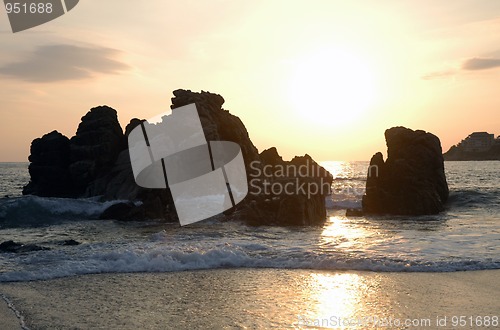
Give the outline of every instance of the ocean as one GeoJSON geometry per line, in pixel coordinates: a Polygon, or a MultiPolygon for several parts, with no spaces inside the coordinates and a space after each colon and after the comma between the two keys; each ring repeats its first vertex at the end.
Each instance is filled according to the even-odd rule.
{"type": "Polygon", "coordinates": [[[35,244],[49,249],[24,253],[0,253],[0,282],[18,282],[71,277],[79,275],[109,273],[159,273],[227,268],[260,269],[350,270],[384,272],[445,272],[500,269],[500,162],[446,162],[445,167],[450,190],[450,198],[446,211],[439,215],[418,217],[376,216],[346,218],[346,208],[360,207],[366,178],[367,162],[331,162],[321,163],[334,175],[333,194],[327,198],[328,218],[324,226],[310,227],[278,227],[270,226],[252,227],[241,223],[224,221],[223,217],[183,227],[154,220],[139,222],[123,222],[98,219],[99,214],[113,202],[100,202],[95,198],[74,200],[21,195],[22,186],[29,182],[28,163],[0,163],[0,242],[11,240],[25,244],[35,244]],[[61,243],[71,239],[81,242],[76,246],[66,246],[61,243]]]}

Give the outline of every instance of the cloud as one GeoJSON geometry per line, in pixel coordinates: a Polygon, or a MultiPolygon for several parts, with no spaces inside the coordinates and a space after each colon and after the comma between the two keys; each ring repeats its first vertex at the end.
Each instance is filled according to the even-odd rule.
{"type": "Polygon", "coordinates": [[[36,82],[51,82],[71,80],[78,80],[90,78],[98,74],[117,74],[130,68],[128,65],[116,59],[121,52],[115,49],[100,47],[85,47],[62,44],[40,46],[30,53],[24,59],[0,67],[0,74],[27,81],[36,82]]]}
{"type": "Polygon", "coordinates": [[[467,60],[463,63],[462,68],[464,70],[483,70],[495,68],[500,67],[500,59],[498,58],[472,58],[467,60]]]}
{"type": "Polygon", "coordinates": [[[431,80],[436,79],[449,77],[454,75],[457,73],[456,70],[444,70],[442,71],[438,71],[429,73],[423,76],[422,75],[422,79],[427,80],[431,80]]]}
{"type": "MultiPolygon", "coordinates": [[[[445,78],[459,74],[460,72],[469,71],[473,71],[493,69],[500,67],[500,58],[492,57],[473,57],[475,58],[470,58],[462,62],[462,64],[457,67],[453,69],[449,69],[431,72],[420,77],[425,80],[430,80],[442,78],[445,78]]],[[[500,52],[494,52],[495,55],[500,53],[500,52]]]]}

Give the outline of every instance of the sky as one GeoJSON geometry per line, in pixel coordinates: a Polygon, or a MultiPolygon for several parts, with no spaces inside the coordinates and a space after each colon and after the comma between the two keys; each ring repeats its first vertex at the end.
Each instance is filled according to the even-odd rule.
{"type": "Polygon", "coordinates": [[[25,31],[12,34],[6,12],[0,9],[0,161],[27,161],[31,141],[55,129],[69,137],[74,135],[82,116],[93,107],[106,104],[117,110],[120,123],[124,129],[131,118],[150,118],[169,110],[172,91],[180,88],[221,94],[226,101],[223,107],[242,119],[252,140],[260,151],[275,146],[284,159],[307,153],[317,160],[368,160],[377,151],[386,152],[384,131],[395,125],[428,131],[438,136],[445,151],[474,131],[485,131],[500,135],[500,0],[401,1],[301,1],[186,0],[180,1],[82,0],[73,10],[55,20],[25,31]]]}

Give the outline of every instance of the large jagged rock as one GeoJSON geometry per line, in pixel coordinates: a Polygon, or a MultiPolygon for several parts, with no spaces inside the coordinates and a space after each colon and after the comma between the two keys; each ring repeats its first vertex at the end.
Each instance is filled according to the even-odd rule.
{"type": "Polygon", "coordinates": [[[70,146],[71,164],[69,169],[73,183],[78,192],[84,193],[89,184],[94,180],[101,176],[105,175],[113,166],[119,154],[125,147],[125,141],[122,129],[118,121],[116,110],[106,106],[100,106],[91,109],[83,118],[79,125],[75,136],[70,139],[70,146]]]}
{"type": "Polygon", "coordinates": [[[187,90],[176,90],[172,99],[172,109],[192,103],[196,104],[204,132],[207,140],[222,140],[235,142],[240,145],[245,163],[249,185],[249,193],[243,202],[238,207],[234,216],[255,225],[266,224],[289,225],[307,225],[322,224],[326,219],[325,197],[329,192],[333,176],[320,166],[308,155],[301,157],[295,157],[291,162],[285,162],[274,147],[259,153],[257,149],[252,142],[244,125],[240,119],[222,108],[224,101],[222,96],[206,92],[197,93],[187,90]],[[294,168],[302,168],[304,173],[287,173],[283,176],[279,175],[270,177],[266,175],[265,168],[276,174],[279,167],[286,168],[287,166],[290,171],[294,168]],[[288,191],[278,191],[284,187],[288,187],[288,191]],[[275,191],[269,191],[269,187],[276,187],[275,191]]]}
{"type": "Polygon", "coordinates": [[[249,174],[250,178],[249,185],[255,189],[250,192],[240,216],[252,225],[272,224],[283,225],[319,225],[324,223],[326,219],[326,212],[325,197],[330,194],[333,176],[316,162],[308,155],[294,158],[290,161],[284,161],[274,147],[261,152],[260,157],[261,167],[250,166],[252,170],[249,174]]]}
{"type": "Polygon", "coordinates": [[[268,165],[270,165],[274,167],[278,166],[282,166],[286,165],[286,163],[280,155],[275,147],[271,147],[271,148],[265,150],[261,152],[259,156],[262,163],[268,165]]]}
{"type": "MultiPolygon", "coordinates": [[[[130,161],[129,150],[125,149],[119,155],[113,167],[109,170],[107,174],[98,178],[90,183],[86,190],[86,196],[101,196],[105,200],[119,200],[140,201],[139,205],[129,203],[119,204],[126,207],[117,208],[117,206],[111,207],[102,216],[108,218],[112,217],[117,220],[150,219],[162,219],[168,222],[178,221],[171,195],[164,189],[149,189],[138,186],[135,181],[130,161]]],[[[125,132],[126,137],[137,126],[143,121],[134,117],[126,127],[125,132]]]]}
{"type": "Polygon", "coordinates": [[[373,214],[419,215],[435,214],[444,210],[444,205],[448,199],[449,191],[445,175],[441,144],[439,138],[432,134],[421,130],[414,131],[403,127],[396,127],[386,130],[385,135],[388,151],[388,159],[384,162],[381,152],[372,157],[369,168],[365,194],[362,201],[364,213],[373,214]]]}
{"type": "Polygon", "coordinates": [[[84,197],[100,195],[104,193],[103,189],[95,189],[91,192],[85,191],[97,180],[107,175],[113,168],[118,156],[126,147],[125,138],[117,118],[116,110],[106,106],[101,106],[92,109],[83,117],[75,136],[70,139],[55,131],[33,141],[29,158],[31,181],[23,190],[23,194],[32,194],[41,196],[74,197],[84,197]]]}
{"type": "MultiPolygon", "coordinates": [[[[135,183],[128,149],[124,149],[119,154],[112,168],[104,175],[91,182],[86,189],[86,194],[89,196],[98,196],[102,195],[107,200],[133,200],[138,199],[141,194],[142,188],[135,183]]],[[[133,118],[125,129],[125,138],[127,138],[130,132],[144,120],[133,118]]]]}
{"type": "Polygon", "coordinates": [[[240,118],[229,113],[229,111],[223,109],[222,106],[225,102],[224,98],[220,95],[202,91],[199,93],[180,89],[173,92],[174,98],[171,99],[172,103],[172,109],[187,105],[192,103],[196,104],[200,119],[207,141],[231,141],[240,145],[245,163],[247,167],[247,174],[249,169],[248,165],[255,161],[259,161],[259,154],[257,149],[252,142],[244,125],[240,118]]]}
{"type": "MultiPolygon", "coordinates": [[[[256,224],[303,225],[323,223],[326,219],[325,197],[333,177],[307,155],[295,158],[289,162],[283,161],[274,147],[260,154],[252,142],[244,125],[240,119],[222,108],[224,100],[220,95],[207,92],[198,93],[187,90],[176,90],[172,99],[172,109],[195,102],[207,141],[219,140],[236,142],[241,148],[249,182],[249,193],[243,202],[224,214],[256,224]],[[265,175],[263,169],[267,166],[275,167],[279,165],[302,168],[303,173],[270,178],[265,175]],[[291,193],[268,194],[262,193],[269,182],[288,186],[291,193]],[[318,191],[314,190],[314,186],[318,187],[318,191]],[[259,172],[257,176],[253,171],[259,172]]],[[[140,187],[135,183],[126,142],[126,136],[143,121],[135,118],[127,125],[124,136],[117,119],[116,111],[108,107],[98,107],[93,109],[83,117],[75,137],[71,139],[66,155],[69,159],[68,163],[60,167],[61,173],[70,173],[68,181],[77,195],[82,197],[101,196],[105,200],[128,200],[136,203],[125,202],[111,207],[101,217],[127,220],[145,218],[160,218],[169,221],[178,221],[172,197],[168,189],[148,189],[140,187]]],[[[35,195],[37,190],[31,190],[35,195]]]]}
{"type": "Polygon", "coordinates": [[[27,186],[24,187],[23,194],[32,194],[47,197],[51,196],[56,197],[73,196],[74,192],[68,168],[70,161],[70,143],[68,138],[55,130],[41,137],[32,141],[31,148],[29,171],[31,179],[27,186]]]}

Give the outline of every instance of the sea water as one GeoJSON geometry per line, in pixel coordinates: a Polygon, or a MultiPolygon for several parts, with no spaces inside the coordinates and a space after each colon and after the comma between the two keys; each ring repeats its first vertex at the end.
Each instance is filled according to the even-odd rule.
{"type": "Polygon", "coordinates": [[[22,188],[29,180],[28,163],[0,163],[0,242],[11,240],[25,244],[35,244],[49,249],[24,253],[0,253],[0,282],[40,280],[100,273],[157,272],[225,268],[255,268],[334,270],[367,270],[381,272],[443,272],[492,269],[500,269],[500,162],[487,162],[445,162],[450,197],[446,211],[439,215],[415,217],[409,216],[370,216],[351,218],[345,216],[346,208],[360,207],[366,179],[367,162],[326,162],[322,163],[334,176],[332,195],[327,197],[328,217],[323,226],[303,227],[249,226],[238,222],[224,221],[224,216],[183,227],[178,224],[166,224],[158,220],[123,222],[98,219],[100,213],[115,202],[99,202],[97,198],[79,199],[46,198],[21,195],[22,188]],[[82,243],[76,246],[67,246],[62,243],[70,238],[82,243]]]}

